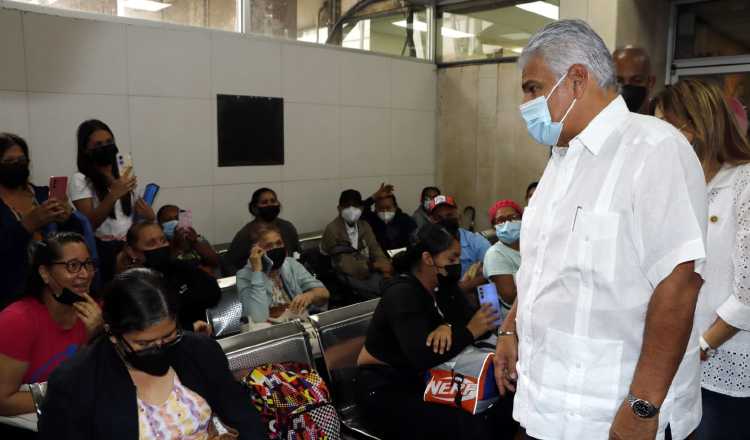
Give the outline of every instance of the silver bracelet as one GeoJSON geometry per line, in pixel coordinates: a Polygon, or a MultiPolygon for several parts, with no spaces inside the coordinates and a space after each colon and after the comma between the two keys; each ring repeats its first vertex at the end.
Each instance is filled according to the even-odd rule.
{"type": "Polygon", "coordinates": [[[516,332],[514,331],[498,331],[497,334],[498,337],[507,336],[516,336],[516,332]]]}

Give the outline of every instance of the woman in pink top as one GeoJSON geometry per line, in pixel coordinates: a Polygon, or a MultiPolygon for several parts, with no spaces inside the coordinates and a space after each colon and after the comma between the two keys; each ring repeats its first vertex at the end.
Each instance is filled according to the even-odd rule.
{"type": "Polygon", "coordinates": [[[101,311],[98,305],[88,294],[95,270],[89,251],[82,236],[75,233],[65,232],[56,234],[35,245],[26,286],[26,297],[15,302],[0,312],[0,392],[0,416],[11,416],[34,412],[35,408],[30,393],[18,390],[22,384],[46,381],[50,373],[63,361],[71,357],[94,335],[98,333],[102,325],[101,311]]]}

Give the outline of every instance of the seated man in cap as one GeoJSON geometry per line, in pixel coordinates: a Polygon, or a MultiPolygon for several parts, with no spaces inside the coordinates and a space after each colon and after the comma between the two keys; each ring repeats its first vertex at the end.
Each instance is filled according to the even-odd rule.
{"type": "Polygon", "coordinates": [[[444,195],[439,195],[431,201],[429,211],[432,222],[442,226],[459,240],[461,245],[461,255],[460,260],[462,268],[462,279],[459,285],[473,303],[477,304],[475,293],[477,286],[487,283],[480,269],[486,253],[491,246],[488,240],[477,233],[472,232],[459,226],[459,218],[458,207],[453,197],[444,195]]]}
{"type": "Polygon", "coordinates": [[[361,195],[358,191],[349,189],[341,193],[338,209],[339,216],[326,227],[320,247],[322,253],[331,257],[333,266],[342,280],[358,293],[369,298],[380,296],[380,285],[383,279],[391,276],[393,271],[390,261],[382,251],[369,224],[361,219],[363,208],[363,201],[361,195]]]}
{"type": "Polygon", "coordinates": [[[517,294],[515,280],[516,273],[520,267],[521,260],[520,249],[520,237],[522,210],[518,204],[511,200],[499,200],[489,210],[489,219],[495,230],[498,240],[487,252],[484,259],[483,270],[483,276],[495,285],[502,307],[501,315],[504,319],[515,300],[517,294]]]}

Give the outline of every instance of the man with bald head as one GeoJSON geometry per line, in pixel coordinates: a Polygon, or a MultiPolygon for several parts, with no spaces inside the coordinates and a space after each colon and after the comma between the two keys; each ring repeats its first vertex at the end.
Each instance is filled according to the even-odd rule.
{"type": "Polygon", "coordinates": [[[655,82],[655,77],[651,70],[650,58],[647,52],[642,48],[631,46],[625,46],[614,51],[613,55],[616,71],[617,82],[621,87],[621,93],[630,111],[643,114],[647,114],[648,106],[655,82]]]}

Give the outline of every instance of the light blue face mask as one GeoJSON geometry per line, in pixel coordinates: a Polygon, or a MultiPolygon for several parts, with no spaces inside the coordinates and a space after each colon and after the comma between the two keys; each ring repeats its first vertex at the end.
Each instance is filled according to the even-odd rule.
{"type": "Polygon", "coordinates": [[[176,228],[178,225],[178,220],[171,220],[173,221],[169,221],[162,224],[163,231],[165,235],[165,236],[168,240],[172,240],[174,237],[175,232],[176,228]]]}
{"type": "Polygon", "coordinates": [[[526,123],[528,132],[533,139],[540,144],[547,146],[553,146],[557,145],[563,126],[564,121],[572,109],[576,101],[575,98],[563,117],[559,122],[553,122],[551,116],[547,102],[563,80],[568,74],[562,76],[547,96],[540,96],[521,105],[519,108],[522,117],[526,123]]]}
{"type": "Polygon", "coordinates": [[[521,221],[510,221],[495,225],[496,234],[499,240],[504,244],[509,245],[518,242],[520,239],[521,225],[521,221]]]}

